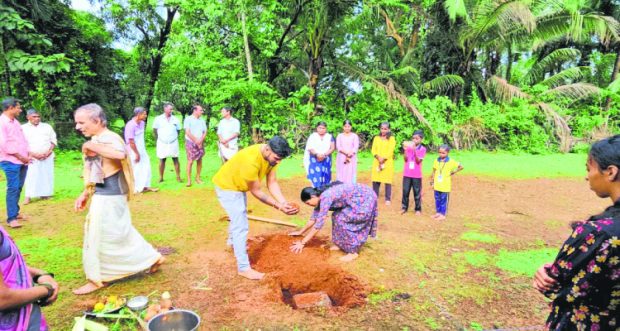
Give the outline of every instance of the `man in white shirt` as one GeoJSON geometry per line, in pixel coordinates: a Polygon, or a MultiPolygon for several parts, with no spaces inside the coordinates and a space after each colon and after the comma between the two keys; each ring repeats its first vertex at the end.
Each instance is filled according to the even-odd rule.
{"type": "Polygon", "coordinates": [[[25,192],[24,204],[30,203],[32,198],[38,198],[47,199],[53,195],[54,179],[54,155],[53,151],[57,144],[57,139],[56,134],[53,129],[49,124],[41,122],[40,114],[34,109],[29,109],[27,112],[28,123],[22,125],[22,129],[27,140],[32,161],[28,168],[24,186],[25,192]]]}
{"type": "Polygon", "coordinates": [[[222,119],[219,123],[217,133],[219,140],[218,145],[223,164],[238,152],[238,137],[240,133],[240,122],[236,119],[232,117],[232,107],[222,107],[221,112],[222,119]]]}
{"type": "Polygon", "coordinates": [[[174,106],[170,103],[165,103],[163,107],[164,113],[156,117],[153,125],[153,129],[156,141],[156,152],[157,156],[160,160],[159,169],[160,178],[159,182],[163,182],[166,159],[170,157],[173,161],[178,182],[182,182],[180,176],[180,170],[178,158],[179,152],[179,147],[178,138],[179,132],[182,128],[179,119],[172,115],[174,106]]]}

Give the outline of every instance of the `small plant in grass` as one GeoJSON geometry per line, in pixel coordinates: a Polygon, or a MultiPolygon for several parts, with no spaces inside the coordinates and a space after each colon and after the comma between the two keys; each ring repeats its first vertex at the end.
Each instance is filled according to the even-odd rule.
{"type": "Polygon", "coordinates": [[[425,322],[428,327],[433,330],[439,330],[440,328],[440,326],[438,322],[433,318],[431,317],[429,317],[425,319],[425,322]]]}
{"type": "Polygon", "coordinates": [[[474,241],[491,244],[496,244],[501,242],[501,240],[497,238],[497,236],[490,234],[482,233],[474,231],[468,231],[470,232],[466,232],[461,235],[460,239],[468,241],[474,241]]]}

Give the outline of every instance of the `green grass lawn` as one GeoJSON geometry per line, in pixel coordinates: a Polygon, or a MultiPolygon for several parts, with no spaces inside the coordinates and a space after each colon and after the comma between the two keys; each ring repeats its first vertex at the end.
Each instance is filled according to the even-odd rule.
{"type": "MultiPolygon", "coordinates": [[[[453,151],[450,156],[461,163],[464,167],[462,174],[470,174],[496,177],[506,179],[550,178],[577,178],[585,176],[586,154],[556,154],[542,155],[514,154],[505,152],[453,151]]],[[[78,196],[82,188],[81,174],[82,168],[81,154],[76,151],[59,151],[57,155],[55,166],[55,195],[57,199],[73,198],[78,196]]],[[[155,155],[155,147],[148,147],[150,157],[153,177],[153,185],[165,190],[182,188],[185,184],[176,182],[172,162],[168,159],[165,175],[165,181],[157,184],[158,176],[158,160],[155,155]]],[[[285,178],[304,175],[304,170],[302,166],[302,154],[296,154],[282,162],[278,171],[278,177],[285,178]]],[[[212,186],[210,180],[219,168],[221,163],[216,151],[208,150],[203,160],[202,178],[207,186],[212,186]]],[[[372,163],[372,158],[369,152],[361,152],[358,163],[358,171],[369,171],[372,163]]],[[[426,159],[423,168],[425,175],[430,174],[436,154],[429,154],[426,159]]],[[[180,156],[181,178],[186,179],[185,170],[186,162],[184,146],[181,146],[180,156]]],[[[398,156],[396,162],[396,172],[402,171],[403,165],[403,156],[398,156]]],[[[0,199],[4,199],[6,183],[3,178],[0,182],[0,199]]]]}

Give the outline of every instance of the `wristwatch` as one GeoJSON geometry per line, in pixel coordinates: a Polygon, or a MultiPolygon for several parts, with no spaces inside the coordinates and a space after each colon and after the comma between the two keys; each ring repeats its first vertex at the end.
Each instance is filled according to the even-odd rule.
{"type": "Polygon", "coordinates": [[[37,300],[37,304],[42,305],[44,305],[49,298],[53,295],[54,291],[54,289],[52,285],[47,283],[40,283],[35,286],[42,286],[46,288],[48,292],[46,296],[37,300]]]}

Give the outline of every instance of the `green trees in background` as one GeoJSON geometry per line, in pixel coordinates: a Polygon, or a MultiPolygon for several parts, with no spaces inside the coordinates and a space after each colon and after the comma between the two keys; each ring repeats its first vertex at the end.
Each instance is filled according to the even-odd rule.
{"type": "Polygon", "coordinates": [[[301,147],[316,121],[323,120],[336,132],[345,118],[351,119],[363,141],[370,141],[381,121],[389,120],[399,141],[409,138],[414,129],[425,129],[430,144],[449,143],[456,147],[521,150],[537,153],[578,149],[581,142],[618,131],[619,115],[620,28],[617,2],[610,0],[367,0],[99,0],[97,15],[74,11],[62,2],[50,0],[11,1],[0,4],[2,39],[2,94],[12,94],[48,113],[54,122],[69,121],[72,109],[85,102],[100,102],[113,116],[128,120],[133,106],[142,105],[157,113],[163,101],[173,102],[184,115],[195,101],[206,105],[209,127],[215,126],[220,106],[233,105],[243,126],[242,141],[246,144],[280,133],[301,147]]]}

